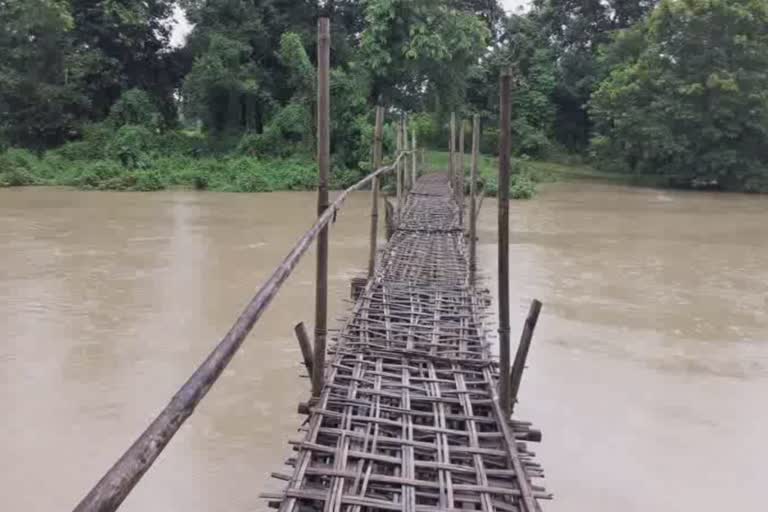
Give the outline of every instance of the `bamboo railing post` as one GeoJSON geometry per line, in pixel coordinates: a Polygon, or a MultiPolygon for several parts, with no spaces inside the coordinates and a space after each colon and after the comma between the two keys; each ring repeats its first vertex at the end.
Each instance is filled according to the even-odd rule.
{"type": "MultiPolygon", "coordinates": [[[[399,217],[402,206],[402,196],[403,192],[402,175],[402,161],[398,163],[396,170],[396,195],[397,197],[396,222],[399,222],[399,217]]],[[[401,118],[398,122],[397,126],[396,149],[398,155],[403,151],[403,145],[402,128],[403,120],[401,115],[401,118]]]]}
{"type": "MultiPolygon", "coordinates": [[[[330,19],[322,16],[318,21],[318,70],[317,123],[319,183],[318,190],[318,216],[322,216],[329,205],[328,185],[330,169],[330,32],[330,19]]],[[[315,332],[314,361],[312,379],[313,397],[319,397],[324,384],[327,328],[328,284],[328,229],[326,225],[320,233],[317,246],[316,293],[315,300],[315,332]]]]}
{"type": "MultiPolygon", "coordinates": [[[[403,175],[402,181],[404,192],[404,201],[407,196],[410,189],[409,169],[408,158],[403,161],[402,171],[403,175]]],[[[402,133],[403,147],[403,151],[407,152],[410,150],[409,145],[410,141],[408,135],[408,120],[407,115],[403,115],[402,133]]]]}
{"type": "Polygon", "coordinates": [[[527,358],[535,329],[542,306],[541,302],[537,300],[533,300],[530,307],[528,315],[526,319],[510,377],[511,412],[513,411],[516,403],[527,358]]]}
{"type": "MultiPolygon", "coordinates": [[[[377,245],[378,239],[378,223],[379,209],[378,205],[379,195],[379,180],[377,176],[372,183],[372,196],[370,238],[370,247],[368,267],[368,278],[373,279],[376,268],[377,245]]],[[[373,171],[377,170],[381,167],[382,161],[382,146],[383,132],[384,110],[383,106],[377,106],[374,136],[373,161],[373,171]]]]}
{"type": "Polygon", "coordinates": [[[511,75],[510,70],[504,70],[501,75],[500,84],[500,132],[499,155],[498,198],[498,279],[499,313],[500,373],[500,397],[502,409],[508,417],[511,412],[510,387],[510,329],[509,276],[509,194],[511,115],[510,91],[511,75]]]}
{"type": "Polygon", "coordinates": [[[411,146],[413,151],[412,158],[411,181],[411,189],[415,186],[417,178],[417,165],[418,159],[417,142],[417,138],[415,126],[411,128],[412,142],[411,146]]]}
{"type": "Polygon", "coordinates": [[[465,122],[463,118],[459,124],[459,151],[457,155],[458,161],[458,166],[456,190],[457,202],[459,206],[460,218],[460,223],[463,227],[464,213],[464,186],[465,164],[465,122]]]}
{"type": "Polygon", "coordinates": [[[477,218],[478,214],[476,202],[477,174],[478,174],[479,160],[480,116],[474,114],[473,121],[472,148],[471,175],[470,180],[470,212],[469,227],[470,249],[470,277],[473,285],[475,281],[477,265],[477,218]]]}
{"type": "Polygon", "coordinates": [[[455,165],[456,121],[456,117],[455,112],[451,112],[450,129],[449,154],[449,179],[452,187],[455,187],[455,165]]]}

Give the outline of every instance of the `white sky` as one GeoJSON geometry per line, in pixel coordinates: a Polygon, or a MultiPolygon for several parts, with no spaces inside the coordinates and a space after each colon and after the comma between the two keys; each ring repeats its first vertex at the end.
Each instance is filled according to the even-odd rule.
{"type": "MultiPolygon", "coordinates": [[[[174,47],[182,46],[191,28],[182,11],[177,5],[174,10],[173,21],[173,29],[171,39],[171,45],[174,47]]],[[[526,7],[530,4],[530,0],[502,0],[501,2],[505,10],[509,12],[515,12],[522,7],[526,7]]]]}
{"type": "Polygon", "coordinates": [[[502,0],[501,2],[503,6],[506,11],[516,11],[520,7],[526,7],[530,4],[530,0],[502,0]]]}

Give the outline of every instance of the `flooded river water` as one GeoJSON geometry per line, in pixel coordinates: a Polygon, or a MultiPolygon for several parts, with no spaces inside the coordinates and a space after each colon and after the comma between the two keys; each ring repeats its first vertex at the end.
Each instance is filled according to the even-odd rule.
{"type": "MultiPolygon", "coordinates": [[[[531,298],[545,302],[522,388],[518,413],[544,431],[544,444],[534,446],[547,473],[546,485],[557,497],[545,511],[679,511],[762,510],[768,456],[768,200],[761,197],[673,192],[590,184],[559,184],[546,187],[534,201],[512,203],[512,328],[519,331],[531,298]]],[[[0,509],[32,511],[70,510],[164,405],[224,333],[245,304],[308,225],[315,209],[314,195],[305,192],[244,195],[188,192],[116,193],[30,188],[0,191],[0,495],[0,509]]],[[[137,512],[266,510],[257,493],[281,486],[268,478],[291,453],[287,440],[297,437],[296,404],[308,396],[309,382],[300,378],[299,351],[291,330],[296,321],[312,321],[314,263],[310,253],[251,335],[231,367],[121,508],[137,512]]],[[[333,318],[343,314],[350,279],[366,268],[368,193],[352,196],[332,232],[330,285],[333,318]]],[[[488,287],[495,289],[495,204],[488,200],[480,220],[480,268],[488,272],[488,287]]]]}

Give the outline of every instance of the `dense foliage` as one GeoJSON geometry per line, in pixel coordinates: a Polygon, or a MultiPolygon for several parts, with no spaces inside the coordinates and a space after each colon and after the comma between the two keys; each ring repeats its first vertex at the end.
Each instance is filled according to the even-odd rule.
{"type": "MultiPolygon", "coordinates": [[[[484,117],[483,152],[492,155],[498,150],[498,78],[502,68],[513,70],[513,153],[519,160],[562,158],[567,152],[589,157],[603,170],[635,176],[656,176],[670,185],[756,191],[766,190],[768,111],[765,89],[768,56],[766,0],[541,0],[535,0],[527,13],[505,14],[497,0],[333,0],[322,7],[332,15],[332,148],[336,185],[345,184],[370,168],[374,106],[387,105],[391,120],[407,112],[422,144],[445,150],[450,111],[466,118],[477,112],[484,117]]],[[[313,0],[0,0],[0,185],[65,184],[88,188],[153,189],[174,186],[249,191],[312,187],[315,146],[315,35],[320,3],[313,0]],[[170,47],[173,9],[182,9],[193,28],[182,47],[170,47]]],[[[517,166],[522,197],[529,188],[523,166],[517,166]]],[[[386,127],[387,149],[393,148],[394,128],[386,127]]]]}
{"type": "Polygon", "coordinates": [[[592,147],[600,159],[624,172],[663,175],[675,185],[754,191],[768,190],[768,49],[768,4],[763,0],[664,0],[647,22],[619,36],[605,59],[615,58],[610,52],[621,52],[623,57],[594,95],[590,105],[598,128],[592,147]]]}

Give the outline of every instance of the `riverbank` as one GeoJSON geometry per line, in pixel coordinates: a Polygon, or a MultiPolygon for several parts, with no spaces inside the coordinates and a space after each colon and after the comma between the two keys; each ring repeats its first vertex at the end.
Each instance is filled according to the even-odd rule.
{"type": "MultiPolygon", "coordinates": [[[[0,155],[0,187],[44,185],[55,186],[70,186],[86,190],[154,191],[172,188],[183,188],[229,192],[257,192],[314,190],[317,184],[317,167],[310,155],[300,155],[287,158],[259,158],[236,155],[217,157],[196,157],[160,154],[122,161],[108,158],[92,159],[71,158],[66,153],[48,152],[41,158],[26,150],[12,149],[0,155]]],[[[658,177],[642,177],[600,172],[585,164],[574,162],[556,162],[514,159],[511,183],[511,197],[515,199],[527,199],[535,196],[537,184],[565,181],[595,181],[619,184],[657,186],[664,186],[658,177]]],[[[480,161],[480,174],[487,195],[495,195],[497,191],[498,158],[482,155],[480,161]]],[[[342,189],[354,183],[364,175],[365,170],[352,170],[336,167],[332,173],[331,188],[342,189]]],[[[448,168],[448,152],[428,151],[426,168],[435,170],[448,168]]],[[[470,166],[470,155],[465,155],[465,165],[470,166]]]]}
{"type": "MultiPolygon", "coordinates": [[[[631,175],[599,171],[590,165],[583,163],[578,156],[564,156],[559,161],[549,160],[536,160],[512,158],[513,185],[522,178],[534,184],[560,182],[571,182],[590,181],[615,184],[654,187],[664,188],[668,186],[662,177],[649,175],[631,175]]],[[[496,177],[498,173],[498,158],[487,155],[481,155],[479,165],[480,176],[495,194],[496,177]]],[[[448,152],[430,151],[427,154],[427,164],[433,168],[448,168],[448,152]]],[[[471,155],[467,154],[464,160],[468,169],[471,164],[471,155]]]]}

